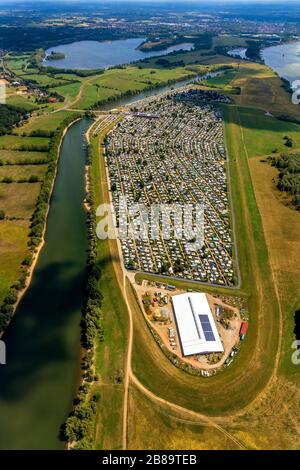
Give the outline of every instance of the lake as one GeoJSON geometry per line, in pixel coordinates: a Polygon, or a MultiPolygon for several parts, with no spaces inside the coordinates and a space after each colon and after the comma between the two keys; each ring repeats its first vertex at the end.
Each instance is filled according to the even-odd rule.
{"type": "Polygon", "coordinates": [[[164,50],[145,52],[136,49],[146,38],[131,38],[129,39],[97,42],[99,41],[81,41],[49,48],[46,52],[47,56],[52,52],[63,52],[66,58],[59,60],[44,60],[44,65],[54,66],[59,68],[76,69],[101,69],[124,64],[150,57],[165,55],[178,50],[190,50],[194,47],[192,43],[184,43],[172,46],[164,50]]]}
{"type": "Polygon", "coordinates": [[[300,80],[300,41],[295,41],[295,42],[274,46],[263,49],[261,55],[267,65],[277,72],[280,76],[286,79],[291,83],[295,80],[300,80]]]}

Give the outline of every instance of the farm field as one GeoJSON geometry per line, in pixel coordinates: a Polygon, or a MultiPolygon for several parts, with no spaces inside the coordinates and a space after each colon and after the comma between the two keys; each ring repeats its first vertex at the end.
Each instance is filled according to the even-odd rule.
{"type": "MultiPolygon", "coordinates": [[[[279,412],[288,389],[291,397],[285,404],[291,414],[297,399],[296,384],[285,383],[280,376],[279,352],[283,333],[281,325],[282,306],[274,282],[272,257],[268,256],[268,235],[262,228],[264,224],[259,202],[256,192],[255,179],[252,174],[252,163],[259,160],[255,158],[248,159],[248,155],[255,155],[265,152],[264,142],[266,134],[263,132],[254,138],[250,127],[247,140],[243,140],[243,127],[240,126],[239,111],[243,112],[243,108],[229,106],[224,109],[225,126],[232,176],[234,201],[237,229],[239,236],[239,251],[243,282],[241,291],[235,291],[235,295],[248,295],[251,327],[245,343],[232,368],[218,376],[205,380],[189,376],[172,366],[155,344],[151,346],[153,339],[143,320],[141,313],[130,290],[128,291],[133,317],[134,332],[132,365],[134,375],[146,388],[159,397],[209,416],[243,445],[248,448],[272,448],[288,446],[295,449],[296,443],[295,436],[286,426],[286,418],[279,412]],[[286,393],[276,392],[276,404],[273,409],[268,406],[268,397],[274,392],[274,383],[281,384],[286,393]],[[272,416],[272,423],[267,424],[265,416],[272,416]],[[270,430],[263,439],[261,429],[270,430]],[[245,409],[241,416],[235,416],[236,411],[245,409]],[[271,429],[277,429],[277,433],[272,437],[271,429]],[[221,392],[225,387],[227,391],[226,396],[221,392]],[[251,176],[254,182],[252,187],[251,176]]],[[[134,392],[130,402],[129,436],[128,445],[132,447],[154,446],[157,440],[170,449],[172,443],[165,444],[165,423],[170,417],[171,412],[155,418],[151,414],[151,421],[157,422],[156,428],[163,431],[154,436],[142,432],[143,423],[147,429],[148,417],[147,400],[141,406],[140,399],[134,392]],[[137,410],[145,410],[144,420],[137,410]],[[135,428],[142,429],[139,433],[135,433],[135,428]]],[[[282,121],[272,119],[279,124],[278,143],[287,129],[281,127],[282,121]]],[[[262,111],[253,110],[261,119],[266,120],[266,128],[269,121],[262,111]]],[[[216,447],[225,445],[215,442],[216,447]]],[[[195,288],[189,281],[188,286],[195,288]]],[[[294,130],[289,127],[290,134],[294,130]]]]}
{"type": "Polygon", "coordinates": [[[291,363],[291,345],[294,339],[294,315],[300,303],[300,272],[298,260],[298,254],[300,250],[300,243],[299,239],[300,227],[299,213],[293,209],[284,205],[273,180],[276,179],[278,171],[267,163],[261,161],[261,158],[257,157],[249,160],[250,169],[258,204],[262,217],[264,231],[268,246],[270,259],[274,272],[275,280],[278,287],[278,291],[284,314],[283,321],[284,325],[283,346],[281,362],[281,369],[283,373],[295,380],[299,383],[299,378],[296,367],[291,363]]]}
{"type": "MultiPolygon", "coordinates": [[[[98,406],[98,423],[95,430],[95,449],[104,449],[109,448],[122,449],[122,418],[124,387],[123,383],[126,351],[127,321],[126,306],[116,279],[114,266],[110,259],[110,249],[108,240],[98,240],[98,257],[102,272],[100,286],[103,297],[102,309],[105,314],[103,320],[103,327],[105,331],[105,341],[98,344],[96,354],[96,369],[99,376],[99,380],[96,386],[102,397],[98,406]]],[[[97,207],[103,200],[105,188],[105,181],[99,184],[104,169],[102,154],[98,155],[103,136],[101,135],[91,141],[94,154],[94,163],[92,169],[92,175],[95,192],[95,203],[97,207]]]]}
{"type": "Polygon", "coordinates": [[[284,152],[292,149],[285,145],[285,137],[290,137],[294,143],[292,148],[298,148],[300,145],[300,125],[295,123],[282,121],[275,118],[275,117],[266,115],[263,111],[239,107],[238,109],[239,123],[242,129],[244,142],[249,157],[258,156],[265,156],[272,153],[284,152]]]}
{"type": "Polygon", "coordinates": [[[14,182],[9,184],[4,183],[0,183],[0,205],[1,209],[5,211],[6,217],[11,218],[16,218],[29,220],[33,212],[35,205],[40,189],[40,183],[25,183],[19,184],[14,182]]]}
{"type": "Polygon", "coordinates": [[[229,87],[230,83],[234,80],[237,75],[237,70],[226,70],[226,71],[217,76],[209,78],[206,79],[201,82],[201,84],[209,87],[216,87],[223,90],[224,91],[231,91],[232,87],[229,87]]]}
{"type": "MultiPolygon", "coordinates": [[[[224,126],[227,144],[242,281],[241,289],[229,290],[174,280],[172,284],[201,291],[245,297],[249,305],[249,332],[233,365],[221,373],[208,379],[192,376],[173,366],[155,342],[146,324],[129,284],[126,290],[133,322],[132,376],[140,385],[132,382],[129,390],[128,427],[127,444],[129,449],[180,449],[236,449],[242,447],[250,449],[296,448],[299,429],[294,415],[299,406],[299,370],[290,362],[291,344],[294,337],[294,313],[299,306],[300,292],[300,272],[297,264],[298,242],[300,227],[297,213],[284,205],[275,187],[276,170],[263,160],[273,152],[287,151],[285,136],[293,140],[293,149],[300,148],[299,124],[280,120],[275,117],[283,114],[300,118],[300,111],[290,105],[290,97],[282,87],[280,79],[266,66],[249,62],[203,83],[207,87],[217,87],[230,95],[234,87],[240,87],[242,93],[231,96],[233,104],[223,106],[224,126]],[[140,390],[144,387],[159,399],[172,403],[165,408],[140,390]],[[211,426],[201,420],[200,414],[211,420],[211,426]],[[199,416],[192,419],[187,411],[192,410],[199,416]],[[171,404],[188,410],[177,411],[171,404]]],[[[96,449],[122,449],[122,422],[126,367],[126,355],[129,324],[117,249],[114,241],[98,241],[99,259],[102,270],[100,285],[104,298],[102,309],[105,339],[97,345],[96,357],[99,380],[92,387],[102,395],[98,405],[94,439],[96,449]]],[[[137,66],[109,70],[101,75],[85,78],[77,82],[52,89],[66,97],[65,103],[56,106],[70,106],[74,109],[87,109],[96,102],[109,100],[129,91],[140,90],[176,79],[185,78],[209,66],[192,64],[196,57],[204,64],[236,64],[232,58],[214,55],[202,56],[204,50],[182,54],[186,65],[169,69],[158,67],[154,58],[137,66]]],[[[40,188],[40,183],[0,184],[0,210],[4,207],[6,220],[0,222],[0,233],[11,240],[9,249],[0,242],[0,302],[16,274],[26,251],[28,225],[40,188]]],[[[38,129],[54,130],[70,112],[63,111],[34,117],[16,131],[18,136],[0,136],[1,159],[16,163],[18,159],[47,157],[47,152],[16,151],[24,146],[48,145],[49,139],[21,136],[38,129]]],[[[93,162],[92,172],[97,204],[108,200],[108,190],[101,144],[104,134],[92,140],[94,154],[100,154],[93,162]]],[[[35,174],[42,176],[46,169],[46,165],[0,166],[0,179],[4,176],[18,178],[35,174]]],[[[15,58],[11,65],[21,72],[27,58],[15,58]]],[[[138,274],[135,279],[166,279],[138,274]]],[[[228,37],[228,46],[238,45],[233,37],[228,37]]],[[[170,61],[180,60],[181,54],[171,57],[170,61]]],[[[9,99],[22,98],[13,94],[9,99]]],[[[64,78],[62,73],[55,80],[64,78]]]]}

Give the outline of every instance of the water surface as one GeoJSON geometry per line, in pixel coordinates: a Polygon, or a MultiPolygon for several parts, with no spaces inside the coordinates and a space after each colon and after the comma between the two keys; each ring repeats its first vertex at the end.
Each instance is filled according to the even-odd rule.
{"type": "Polygon", "coordinates": [[[136,49],[146,38],[133,38],[128,39],[109,41],[80,41],[49,48],[46,52],[46,56],[53,52],[61,52],[65,54],[65,59],[55,60],[45,60],[43,64],[60,68],[79,69],[100,69],[124,64],[150,57],[164,55],[174,51],[183,50],[192,50],[193,44],[189,43],[185,43],[169,47],[160,51],[154,51],[144,52],[136,49]]]}
{"type": "Polygon", "coordinates": [[[274,46],[269,47],[262,50],[262,57],[266,64],[278,73],[280,77],[287,79],[291,83],[295,80],[300,80],[300,41],[295,41],[295,42],[274,46]]]}

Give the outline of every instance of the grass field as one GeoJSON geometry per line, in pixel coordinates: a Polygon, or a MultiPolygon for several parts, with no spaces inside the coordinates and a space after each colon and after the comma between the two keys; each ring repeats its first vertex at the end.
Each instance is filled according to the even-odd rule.
{"type": "Polygon", "coordinates": [[[153,403],[148,400],[137,389],[132,387],[130,390],[129,421],[128,425],[129,436],[128,449],[137,450],[182,450],[186,449],[193,450],[215,450],[219,449],[230,450],[235,450],[239,447],[219,430],[204,423],[200,424],[196,422],[188,422],[185,416],[178,414],[167,412],[163,407],[153,403]]]}
{"type": "Polygon", "coordinates": [[[1,150],[0,159],[1,162],[8,162],[12,164],[18,164],[20,161],[25,160],[34,161],[42,159],[47,159],[47,155],[46,152],[33,152],[29,151],[7,150],[1,150]]]}
{"type": "Polygon", "coordinates": [[[29,220],[32,214],[35,207],[36,200],[38,196],[40,189],[40,183],[24,183],[20,184],[16,183],[12,183],[8,184],[4,183],[0,183],[0,209],[4,210],[7,217],[12,218],[16,218],[25,219],[29,220]]]}
{"type": "Polygon", "coordinates": [[[37,130],[50,131],[55,131],[64,120],[65,119],[72,114],[72,112],[64,111],[59,111],[61,112],[43,114],[32,117],[29,121],[20,127],[14,130],[19,134],[29,134],[33,131],[37,130]]]}
{"type": "Polygon", "coordinates": [[[135,66],[127,66],[121,69],[114,69],[105,71],[102,75],[86,79],[83,83],[80,94],[71,106],[74,108],[87,109],[93,104],[98,101],[104,101],[110,98],[116,97],[129,90],[138,92],[150,86],[162,85],[171,80],[180,80],[188,77],[196,73],[181,67],[177,67],[173,69],[159,69],[139,68],[135,66]]]}
{"type": "Polygon", "coordinates": [[[299,383],[299,378],[298,367],[292,363],[291,358],[292,351],[291,346],[295,338],[294,329],[294,313],[300,306],[300,271],[298,259],[298,255],[300,251],[300,241],[299,237],[300,229],[300,220],[299,213],[283,204],[278,191],[273,180],[277,175],[277,170],[269,165],[268,163],[262,162],[260,158],[252,158],[250,161],[250,169],[259,207],[262,217],[264,230],[269,250],[269,255],[275,274],[278,287],[278,291],[284,314],[284,331],[281,370],[299,383]]]}
{"type": "Polygon", "coordinates": [[[28,111],[32,111],[39,108],[38,107],[35,103],[34,103],[32,99],[29,99],[22,95],[13,94],[9,94],[6,99],[6,104],[13,106],[20,107],[28,111]]]}
{"type": "Polygon", "coordinates": [[[72,83],[59,86],[54,88],[50,88],[49,91],[55,92],[59,94],[67,99],[72,99],[76,97],[79,92],[81,85],[80,81],[77,83],[72,83]]]}
{"type": "Polygon", "coordinates": [[[8,149],[15,150],[22,149],[24,145],[31,150],[35,148],[39,148],[41,145],[43,148],[47,148],[49,144],[49,139],[44,137],[27,137],[12,135],[5,135],[0,137],[0,149],[8,149]]]}
{"type": "MultiPolygon", "coordinates": [[[[20,266],[27,252],[27,242],[28,222],[22,221],[16,221],[2,220],[0,223],[0,255],[1,259],[0,266],[0,305],[9,288],[16,279],[16,273],[20,271],[20,266]]],[[[0,193],[0,210],[2,206],[1,191],[0,193]]]]}
{"type": "Polygon", "coordinates": [[[294,142],[294,147],[296,148],[300,147],[300,125],[293,123],[279,120],[274,117],[266,115],[266,113],[260,110],[256,110],[252,108],[243,108],[239,107],[238,112],[239,120],[238,124],[242,126],[244,143],[249,157],[258,156],[264,156],[273,152],[281,152],[291,150],[290,148],[285,145],[284,137],[287,136],[291,138],[294,142]]]}
{"type": "Polygon", "coordinates": [[[9,177],[13,179],[13,180],[17,180],[23,178],[28,178],[33,175],[37,176],[40,181],[43,177],[47,169],[47,165],[42,164],[40,165],[6,165],[0,167],[0,181],[4,177],[9,177]]]}
{"type": "Polygon", "coordinates": [[[203,85],[211,87],[216,87],[225,91],[231,91],[232,87],[229,86],[231,83],[233,79],[235,79],[237,72],[236,70],[226,70],[226,71],[217,76],[206,79],[201,82],[203,85]]]}

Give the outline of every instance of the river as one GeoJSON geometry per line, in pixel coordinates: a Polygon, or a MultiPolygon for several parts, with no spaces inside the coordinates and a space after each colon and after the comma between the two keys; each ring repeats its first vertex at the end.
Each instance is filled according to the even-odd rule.
{"type": "Polygon", "coordinates": [[[53,60],[44,60],[44,65],[50,66],[54,66],[58,68],[75,69],[101,69],[119,65],[136,61],[150,57],[165,55],[178,50],[190,50],[194,47],[192,43],[184,43],[175,45],[159,51],[152,51],[146,52],[136,49],[146,38],[131,38],[129,39],[106,41],[79,41],[68,44],[59,45],[46,50],[46,57],[52,52],[61,52],[65,55],[65,59],[53,60]]]}
{"type": "Polygon", "coordinates": [[[75,123],[68,131],[62,143],[57,175],[52,196],[45,237],[45,244],[41,252],[31,283],[18,308],[16,314],[4,336],[7,349],[7,365],[0,368],[0,449],[61,449],[65,444],[58,439],[59,428],[69,413],[79,376],[80,332],[80,321],[84,284],[87,242],[85,216],[83,201],[85,196],[84,177],[86,153],[83,147],[84,141],[83,134],[91,123],[85,119],[75,123]]]}

